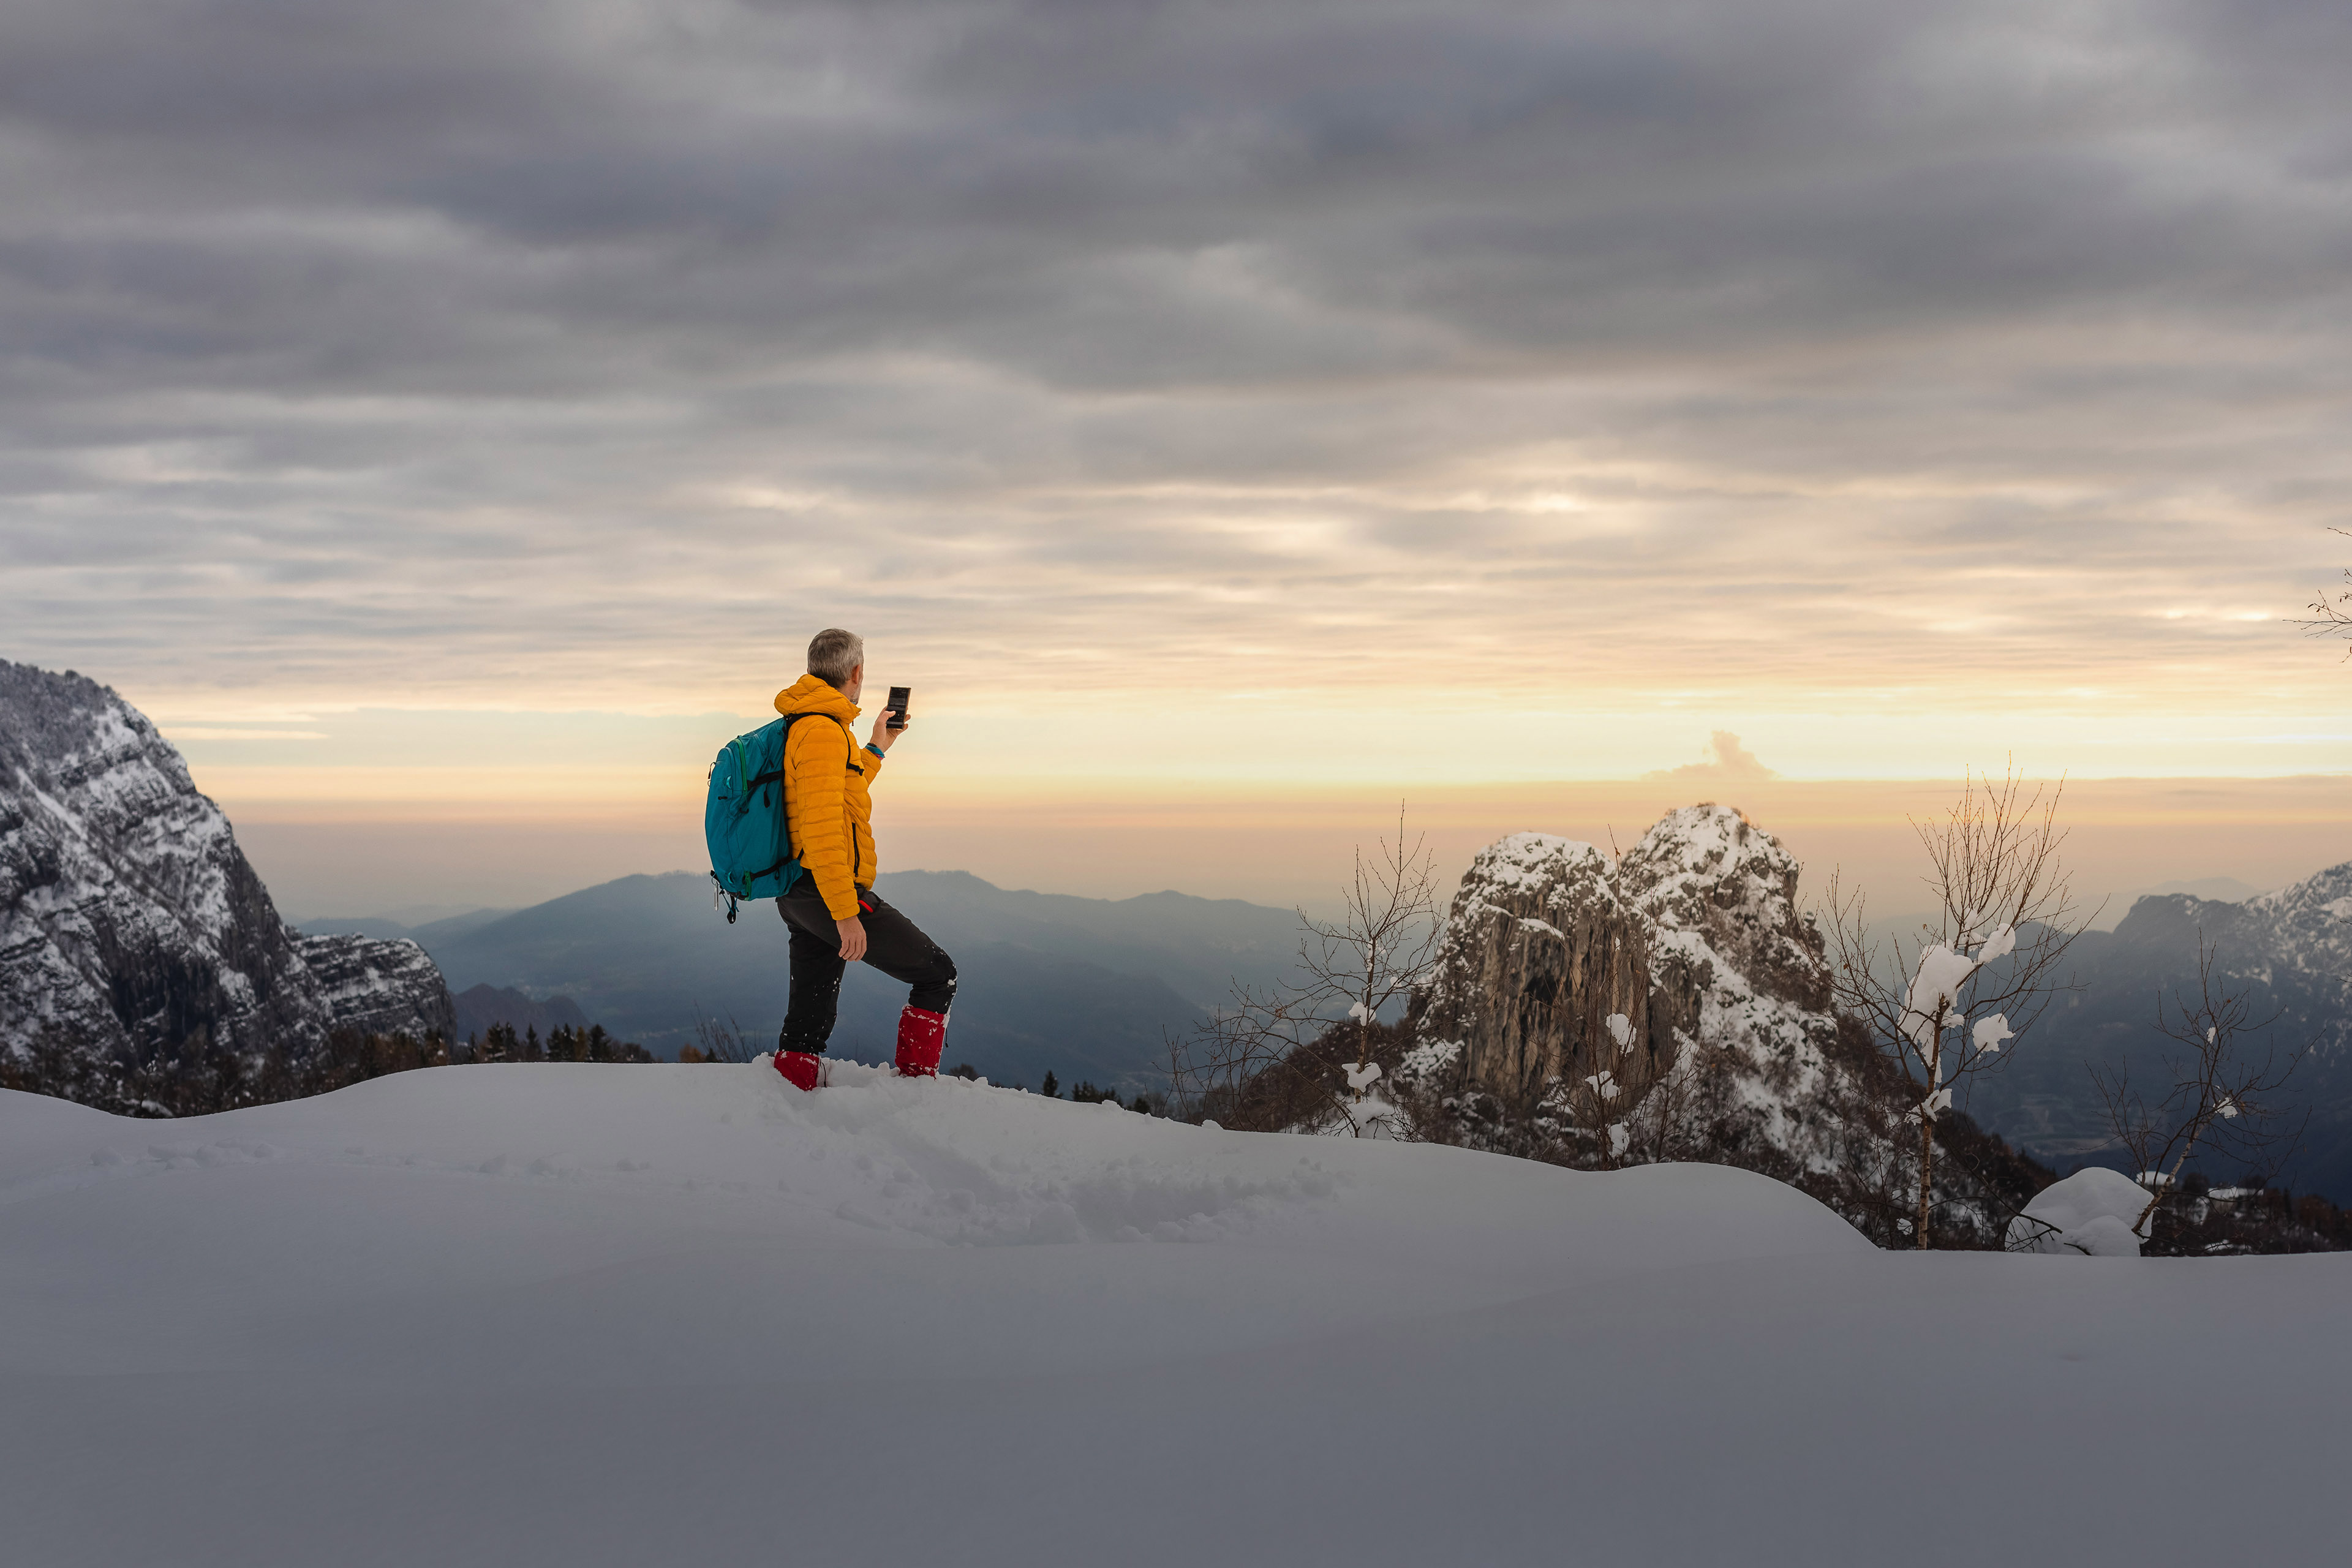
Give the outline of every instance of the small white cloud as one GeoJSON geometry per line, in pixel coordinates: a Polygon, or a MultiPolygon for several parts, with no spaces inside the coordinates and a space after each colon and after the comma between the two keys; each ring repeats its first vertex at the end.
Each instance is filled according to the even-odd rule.
{"type": "Polygon", "coordinates": [[[1749,783],[1769,781],[1779,776],[1776,771],[1769,768],[1745,748],[1737,733],[1717,730],[1712,732],[1707,748],[1714,759],[1644,774],[1644,780],[1703,783],[1749,783]]]}

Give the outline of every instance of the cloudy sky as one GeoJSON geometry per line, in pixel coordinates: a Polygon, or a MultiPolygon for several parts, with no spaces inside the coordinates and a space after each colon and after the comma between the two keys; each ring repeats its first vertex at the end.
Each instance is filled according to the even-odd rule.
{"type": "MultiPolygon", "coordinates": [[[[0,656],[98,675],[158,716],[247,832],[331,818],[487,823],[556,792],[565,811],[659,837],[691,811],[708,753],[794,673],[808,633],[836,622],[869,635],[876,679],[914,684],[924,721],[896,773],[911,813],[1001,799],[1330,798],[1634,780],[1699,762],[1754,780],[1944,779],[2010,758],[2037,774],[2251,781],[2352,772],[2352,668],[2284,624],[2346,564],[2352,367],[2352,9],[2315,0],[1894,5],[1739,0],[1594,5],[662,0],[10,0],[0,11],[0,656]]],[[[991,829],[968,814],[925,855],[980,860],[991,829]]]]}

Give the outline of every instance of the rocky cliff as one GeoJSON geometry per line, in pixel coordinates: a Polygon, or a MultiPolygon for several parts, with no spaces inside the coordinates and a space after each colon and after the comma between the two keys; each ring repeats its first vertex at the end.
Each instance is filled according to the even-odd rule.
{"type": "Polygon", "coordinates": [[[1818,1171],[1853,1161],[1851,1070],[1838,1059],[1822,934],[1796,905],[1798,863],[1771,836],[1729,807],[1707,804],[1670,813],[1617,861],[1588,844],[1531,832],[1503,839],[1476,856],[1450,909],[1433,983],[1415,1006],[1420,1047],[1408,1077],[1446,1089],[1463,1114],[1525,1126],[1551,1123],[1591,1141],[1596,1156],[1689,1157],[1728,1138],[1818,1171]]]}
{"type": "Polygon", "coordinates": [[[1696,1036],[1699,999],[1683,963],[1669,973],[1653,972],[1664,952],[1657,926],[1625,897],[1615,865],[1590,844],[1538,833],[1521,833],[1490,846],[1476,856],[1453,902],[1422,1025],[1423,1037],[1457,1045],[1465,1084],[1520,1106],[1540,1101],[1547,1086],[1608,1071],[1636,1100],[1677,1059],[1681,1041],[1696,1036]],[[1608,1025],[1612,1016],[1624,1018],[1625,1042],[1608,1025]]]}
{"type": "Polygon", "coordinates": [[[145,717],[110,690],[86,678],[0,661],[0,1052],[22,1059],[35,1053],[131,1068],[253,1055],[273,1047],[299,1056],[338,1027],[447,1028],[451,1005],[437,972],[415,944],[356,938],[304,939],[286,928],[217,806],[195,789],[183,759],[145,717]]]}

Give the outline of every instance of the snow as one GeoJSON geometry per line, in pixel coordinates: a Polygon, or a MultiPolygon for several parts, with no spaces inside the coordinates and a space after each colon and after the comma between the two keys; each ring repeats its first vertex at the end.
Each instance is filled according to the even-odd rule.
{"type": "Polygon", "coordinates": [[[2133,1228],[2148,1204],[2148,1188],[2120,1173],[2099,1167],[2088,1167],[2059,1181],[2037,1194],[2011,1224],[2007,1245],[2015,1251],[2112,1258],[2138,1258],[2141,1241],[2133,1228]]]}
{"type": "MultiPolygon", "coordinates": [[[[1942,1035],[1966,1022],[1958,1004],[1962,985],[1979,966],[2015,950],[2015,927],[2006,927],[1990,936],[1973,956],[1939,942],[1927,946],[1920,952],[1898,1026],[1915,1047],[1928,1079],[1930,1093],[1908,1113],[1906,1120],[1935,1119],[1953,1105],[1953,1085],[1947,1081],[1947,1065],[1960,1068],[1965,1063],[1946,1063],[1942,1035]]],[[[1997,1053],[2002,1042],[2013,1037],[2003,1014],[1994,1014],[1978,1021],[1970,1036],[1975,1050],[1997,1053]]]]}
{"type": "Polygon", "coordinates": [[[1902,1022],[1904,1030],[1924,1054],[1934,1055],[1939,1032],[1955,1025],[1958,1020],[1953,1005],[1967,977],[1979,966],[1976,959],[1939,942],[1927,947],[1920,952],[1902,1022]]]}
{"type": "Polygon", "coordinates": [[[1522,889],[1543,887],[1558,878],[1561,866],[1583,865],[1605,870],[1608,861],[1592,844],[1534,831],[1511,834],[1481,850],[1474,860],[1469,879],[1489,881],[1503,888],[1522,889]]]}
{"type": "Polygon", "coordinates": [[[1882,1253],[1796,1191],[1738,1170],[1668,1165],[1590,1174],[1431,1144],[1228,1132],[947,1079],[905,1082],[850,1063],[805,1097],[764,1066],[458,1067],[384,1078],[328,1097],[161,1125],[0,1093],[0,1557],[33,1564],[641,1564],[652,1563],[1301,1563],[2331,1560],[2352,1263],[2339,1256],[2080,1263],[2031,1256],[1882,1253]],[[2234,1475],[2227,1510],[2181,1510],[2133,1433],[2170,1429],[2181,1375],[2229,1344],[2231,1375],[2199,1384],[2200,1429],[2263,1433],[2264,1463],[2234,1475]],[[1999,1498],[1914,1530],[1922,1472],[1946,1495],[1999,1498]]]}

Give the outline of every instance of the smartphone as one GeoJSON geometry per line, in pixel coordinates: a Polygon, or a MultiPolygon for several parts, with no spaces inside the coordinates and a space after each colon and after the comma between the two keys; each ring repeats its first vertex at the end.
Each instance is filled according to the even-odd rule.
{"type": "Polygon", "coordinates": [[[895,685],[889,689],[886,710],[893,715],[887,728],[896,731],[905,727],[910,699],[911,688],[895,685]]]}

